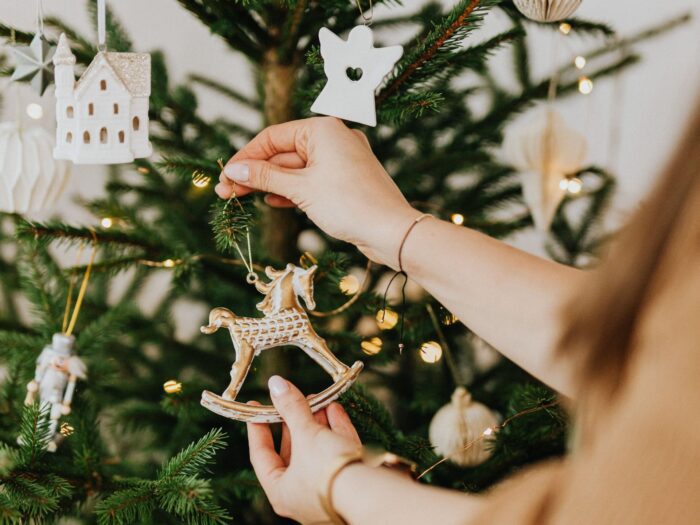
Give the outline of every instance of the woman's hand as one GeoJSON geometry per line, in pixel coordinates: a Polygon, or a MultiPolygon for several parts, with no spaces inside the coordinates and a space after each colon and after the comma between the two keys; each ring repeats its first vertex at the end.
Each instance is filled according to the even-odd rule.
{"type": "Polygon", "coordinates": [[[285,123],[266,128],[228,162],[215,190],[221,198],[230,198],[234,191],[240,196],[255,190],[267,192],[266,202],[272,206],[283,207],[298,206],[326,233],[341,240],[354,244],[367,256],[376,262],[396,267],[399,247],[403,234],[420,212],[412,208],[374,155],[366,138],[360,131],[347,128],[340,120],[328,116],[285,123]]]}
{"type": "Polygon", "coordinates": [[[329,518],[320,505],[319,492],[327,488],[319,485],[326,479],[328,466],[339,456],[356,451],[362,444],[348,416],[340,404],[333,403],[325,410],[312,415],[307,401],[301,392],[293,385],[279,376],[272,376],[268,383],[273,404],[285,420],[279,454],[275,449],[270,427],[266,424],[247,424],[251,462],[259,480],[276,514],[294,519],[302,523],[325,523],[329,518]]]}

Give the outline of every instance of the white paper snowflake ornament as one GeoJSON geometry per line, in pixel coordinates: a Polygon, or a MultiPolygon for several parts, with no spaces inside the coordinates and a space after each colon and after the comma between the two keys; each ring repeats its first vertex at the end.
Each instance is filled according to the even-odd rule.
{"type": "Polygon", "coordinates": [[[38,126],[24,127],[20,121],[0,124],[0,211],[10,213],[24,213],[49,209],[53,206],[63,191],[69,178],[69,164],[64,161],[55,161],[52,156],[54,141],[50,133],[38,126]]]}
{"type": "Polygon", "coordinates": [[[149,119],[148,112],[151,87],[151,59],[148,53],[121,53],[100,51],[77,83],[74,74],[75,57],[70,49],[68,38],[62,33],[54,59],[56,88],[56,116],[57,120],[55,158],[70,160],[77,164],[114,164],[131,162],[135,159],[151,156],[152,148],[149,138],[149,119]]]}
{"type": "Polygon", "coordinates": [[[332,116],[370,126],[376,127],[375,91],[385,77],[392,69],[403,53],[402,46],[393,46],[382,48],[375,48],[372,30],[364,25],[351,29],[347,42],[326,28],[321,28],[319,32],[321,47],[321,54],[324,60],[324,69],[328,82],[312,106],[311,111],[315,113],[332,116]]]}
{"type": "Polygon", "coordinates": [[[555,22],[560,21],[569,17],[577,10],[583,0],[514,0],[514,3],[520,12],[530,19],[540,22],[555,22]]]}
{"type": "Polygon", "coordinates": [[[587,155],[587,142],[584,136],[569,127],[559,113],[551,109],[546,109],[506,131],[503,149],[507,161],[522,173],[523,197],[531,212],[536,228],[541,231],[548,231],[555,214],[565,195],[566,189],[561,183],[568,176],[578,172],[583,168],[587,155]]]}

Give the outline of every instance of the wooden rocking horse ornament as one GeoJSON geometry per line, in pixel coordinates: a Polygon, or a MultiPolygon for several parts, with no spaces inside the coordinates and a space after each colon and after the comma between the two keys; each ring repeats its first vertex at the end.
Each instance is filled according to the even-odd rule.
{"type": "Polygon", "coordinates": [[[349,367],[337,359],[320,336],[314,330],[306,313],[298,299],[302,297],[308,309],[312,310],[316,307],[313,295],[313,276],[317,266],[303,269],[289,263],[283,271],[267,267],[265,273],[271,281],[267,284],[254,280],[255,288],[266,296],[256,307],[265,314],[263,318],[239,317],[226,308],[215,308],[210,313],[208,325],[201,328],[202,333],[211,334],[222,328],[227,328],[231,335],[236,357],[230,373],[231,382],[221,397],[207,390],[202,393],[201,405],[222,416],[241,421],[260,423],[282,422],[282,418],[274,407],[269,405],[250,405],[238,402],[236,398],[251,366],[254,357],[264,350],[284,345],[293,345],[303,350],[333,378],[334,384],[322,392],[309,398],[310,407],[314,412],[327,406],[349,388],[358,376],[364,365],[359,360],[349,367]]]}

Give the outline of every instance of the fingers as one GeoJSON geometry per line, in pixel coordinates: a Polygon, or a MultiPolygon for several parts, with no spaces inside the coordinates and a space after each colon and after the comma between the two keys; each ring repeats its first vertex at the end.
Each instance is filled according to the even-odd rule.
{"type": "Polygon", "coordinates": [[[275,194],[269,194],[264,197],[265,203],[272,207],[279,208],[293,208],[297,206],[293,202],[286,198],[275,194]]]}
{"type": "Polygon", "coordinates": [[[308,402],[302,393],[293,384],[278,376],[273,376],[269,379],[268,384],[273,404],[289,427],[292,435],[318,427],[318,423],[315,421],[310,408],[308,402]]]}
{"type": "Polygon", "coordinates": [[[306,148],[310,124],[309,120],[298,120],[267,127],[262,131],[233,157],[230,161],[235,161],[251,159],[260,160],[268,160],[275,155],[280,153],[297,152],[303,160],[307,160],[306,148]]]}
{"type": "Polygon", "coordinates": [[[280,446],[280,455],[283,460],[285,464],[289,465],[291,458],[291,436],[289,428],[286,424],[282,423],[282,432],[280,446]]]}
{"type": "MultiPolygon", "coordinates": [[[[247,161],[230,163],[224,169],[225,176],[238,186],[238,185],[269,193],[275,193],[287,198],[292,198],[299,183],[300,172],[279,166],[267,161],[255,160],[245,160],[247,161]]],[[[235,192],[240,195],[247,193],[244,187],[235,192]]]]}
{"type": "MultiPolygon", "coordinates": [[[[270,426],[266,424],[247,423],[250,460],[258,478],[265,491],[268,492],[285,469],[285,464],[280,456],[276,452],[270,426]]],[[[260,404],[256,402],[252,401],[248,403],[255,406],[260,404]]]]}
{"type": "Polygon", "coordinates": [[[339,403],[333,403],[325,410],[331,430],[339,434],[352,440],[358,444],[362,444],[360,438],[347,413],[339,403]]]}

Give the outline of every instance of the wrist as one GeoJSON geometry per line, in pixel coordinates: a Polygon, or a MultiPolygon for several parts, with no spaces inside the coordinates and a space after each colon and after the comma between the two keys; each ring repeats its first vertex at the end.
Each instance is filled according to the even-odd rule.
{"type": "Polygon", "coordinates": [[[358,243],[358,248],[373,261],[391,268],[395,270],[399,270],[399,250],[406,232],[418,217],[424,214],[407,204],[402,207],[372,221],[370,228],[371,234],[364,242],[358,243]]]}

